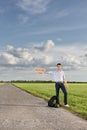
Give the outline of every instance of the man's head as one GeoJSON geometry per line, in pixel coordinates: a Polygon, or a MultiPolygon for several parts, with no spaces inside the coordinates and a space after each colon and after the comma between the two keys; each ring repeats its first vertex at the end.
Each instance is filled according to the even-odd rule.
{"type": "Polygon", "coordinates": [[[60,70],[62,69],[62,67],[61,63],[58,63],[57,65],[57,69],[60,70]]]}

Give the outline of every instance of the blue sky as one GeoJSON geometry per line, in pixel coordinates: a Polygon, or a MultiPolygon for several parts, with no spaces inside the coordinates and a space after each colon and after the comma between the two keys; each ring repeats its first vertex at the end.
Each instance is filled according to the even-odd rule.
{"type": "Polygon", "coordinates": [[[52,68],[55,68],[55,64],[58,62],[62,63],[66,72],[67,78],[69,80],[87,81],[86,76],[87,78],[87,73],[86,75],[87,69],[87,38],[86,33],[87,35],[87,0],[12,0],[6,1],[0,0],[0,69],[1,73],[0,78],[1,80],[24,79],[28,80],[37,79],[45,79],[47,80],[53,77],[42,75],[42,77],[32,71],[35,66],[39,66],[47,68],[48,70],[52,70],[52,68]]]}

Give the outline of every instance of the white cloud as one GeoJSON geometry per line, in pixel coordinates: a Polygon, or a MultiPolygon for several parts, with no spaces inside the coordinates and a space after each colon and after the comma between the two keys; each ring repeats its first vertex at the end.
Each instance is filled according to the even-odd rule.
{"type": "Polygon", "coordinates": [[[7,46],[7,51],[4,52],[4,51],[0,53],[0,58],[1,64],[6,66],[7,65],[8,65],[11,66],[9,65],[22,66],[20,65],[25,66],[27,64],[29,64],[33,59],[30,53],[29,54],[29,49],[23,48],[16,48],[10,45],[7,46]]]}
{"type": "Polygon", "coordinates": [[[29,13],[36,14],[44,13],[47,9],[47,6],[49,2],[49,0],[19,0],[18,4],[17,5],[23,10],[29,13]]]}
{"type": "Polygon", "coordinates": [[[45,45],[45,51],[47,51],[51,50],[54,46],[55,45],[53,41],[52,40],[48,40],[46,44],[45,45]]]}
{"type": "Polygon", "coordinates": [[[53,48],[55,44],[54,43],[52,40],[47,40],[47,42],[43,44],[35,45],[34,47],[36,50],[48,52],[49,51],[53,48]]]}
{"type": "Polygon", "coordinates": [[[4,60],[6,60],[8,64],[13,64],[13,65],[18,63],[19,59],[18,61],[18,58],[17,58],[12,55],[8,53],[4,53],[3,56],[4,60]]]}
{"type": "Polygon", "coordinates": [[[63,64],[65,64],[65,69],[69,70],[70,69],[80,69],[81,67],[81,61],[78,59],[80,58],[72,54],[69,54],[62,57],[63,64]]]}
{"type": "Polygon", "coordinates": [[[9,45],[7,45],[7,49],[9,50],[13,50],[15,48],[13,46],[9,45]]]}
{"type": "Polygon", "coordinates": [[[45,56],[44,63],[44,64],[48,65],[52,63],[53,61],[53,57],[51,56],[45,56]]]}
{"type": "Polygon", "coordinates": [[[7,52],[14,56],[15,57],[19,58],[19,61],[23,60],[22,59],[30,62],[30,60],[31,62],[33,58],[32,57],[29,51],[29,49],[23,48],[15,48],[12,46],[8,45],[7,48],[7,52]]]}
{"type": "MultiPolygon", "coordinates": [[[[41,47],[39,44],[36,49],[35,46],[31,48],[15,48],[14,46],[8,45],[6,51],[1,51],[0,54],[0,67],[1,77],[0,79],[3,80],[3,79],[6,80],[27,80],[37,79],[48,80],[53,78],[48,76],[46,77],[41,75],[40,77],[39,75],[34,73],[33,68],[39,66],[44,67],[48,70],[52,70],[56,69],[56,64],[59,62],[61,62],[64,70],[67,70],[67,74],[71,75],[70,80],[74,80],[79,79],[79,77],[72,77],[77,75],[75,74],[74,76],[74,72],[78,72],[80,75],[80,71],[83,72],[83,71],[86,72],[87,70],[87,55],[86,51],[87,51],[85,48],[87,48],[87,46],[81,46],[75,45],[71,46],[67,45],[69,46],[62,45],[64,46],[59,45],[55,45],[53,41],[52,40],[48,40],[48,41],[42,44],[41,47]],[[6,73],[10,73],[9,74],[7,77],[6,73]],[[47,51],[46,49],[47,46],[47,51]]],[[[85,81],[85,79],[80,78],[81,80],[85,81]]]]}
{"type": "Polygon", "coordinates": [[[38,49],[35,54],[36,55],[36,59],[35,57],[36,61],[39,57],[39,61],[41,64],[42,66],[43,64],[46,65],[48,64],[48,66],[56,66],[54,65],[58,62],[61,62],[65,67],[66,69],[68,66],[68,69],[73,69],[71,68],[76,69],[82,68],[87,65],[87,64],[86,60],[84,63],[84,57],[82,58],[80,57],[81,53],[82,55],[85,54],[84,49],[84,47],[80,47],[80,45],[78,50],[78,45],[76,46],[63,46],[55,45],[53,41],[49,40],[51,41],[48,40],[44,45],[43,43],[43,50],[42,48],[38,48],[38,49]]]}
{"type": "Polygon", "coordinates": [[[10,45],[7,46],[7,51],[3,52],[0,53],[0,58],[1,64],[7,65],[15,65],[17,67],[23,67],[27,68],[25,67],[29,66],[47,66],[48,68],[52,68],[58,63],[56,62],[60,62],[64,65],[64,69],[70,70],[73,69],[82,69],[87,66],[87,58],[86,51],[84,51],[86,47],[78,46],[79,45],[73,46],[67,46],[55,45],[53,41],[52,40],[48,40],[47,42],[40,45],[36,45],[32,48],[16,48],[10,45]]]}
{"type": "Polygon", "coordinates": [[[0,55],[0,59],[4,59],[2,60],[1,61],[2,65],[7,66],[5,65],[11,66],[9,65],[13,65],[13,67],[17,67],[21,68],[21,67],[23,68],[24,67],[26,68],[28,66],[33,66],[31,65],[36,66],[48,65],[51,64],[53,61],[53,57],[54,56],[50,55],[51,50],[53,49],[55,45],[53,41],[51,40],[49,40],[41,46],[40,45],[36,46],[31,49],[32,48],[16,48],[13,46],[9,45],[8,44],[7,49],[4,53],[4,50],[0,55]]]}
{"type": "Polygon", "coordinates": [[[23,77],[24,79],[24,77],[28,79],[29,72],[30,74],[31,72],[33,76],[30,77],[33,77],[34,75],[33,68],[39,66],[44,67],[49,70],[54,70],[58,62],[61,62],[63,66],[63,69],[69,71],[78,71],[87,70],[87,55],[86,51],[87,51],[85,48],[87,48],[87,46],[80,46],[76,45],[72,46],[67,45],[69,46],[62,45],[64,46],[59,45],[55,45],[53,41],[52,40],[48,40],[48,41],[42,44],[41,46],[39,45],[35,47],[35,46],[31,48],[15,48],[14,46],[8,45],[6,51],[1,51],[0,54],[0,70],[2,74],[8,72],[12,74],[13,72],[13,74],[17,72],[18,73],[14,75],[25,75],[23,74],[27,75],[23,77]]]}

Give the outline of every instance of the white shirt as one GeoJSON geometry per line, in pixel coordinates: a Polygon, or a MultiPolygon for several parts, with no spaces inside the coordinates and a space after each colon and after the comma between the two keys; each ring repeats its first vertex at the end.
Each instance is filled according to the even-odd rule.
{"type": "Polygon", "coordinates": [[[64,71],[50,71],[47,73],[52,74],[53,74],[54,81],[57,82],[63,82],[65,80],[65,76],[64,71]]]}

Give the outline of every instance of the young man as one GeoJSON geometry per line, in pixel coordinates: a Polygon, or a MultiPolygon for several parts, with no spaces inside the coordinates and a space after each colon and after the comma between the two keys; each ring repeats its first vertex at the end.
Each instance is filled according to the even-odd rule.
{"type": "Polygon", "coordinates": [[[55,83],[56,93],[56,103],[58,108],[60,106],[59,97],[59,90],[61,89],[64,94],[64,106],[69,107],[68,103],[67,102],[67,91],[65,85],[63,84],[68,82],[65,80],[65,75],[63,70],[62,72],[62,67],[61,63],[58,63],[57,66],[57,70],[55,71],[49,71],[49,72],[42,68],[40,69],[36,69],[36,71],[42,74],[42,73],[51,74],[53,75],[55,83]]]}

